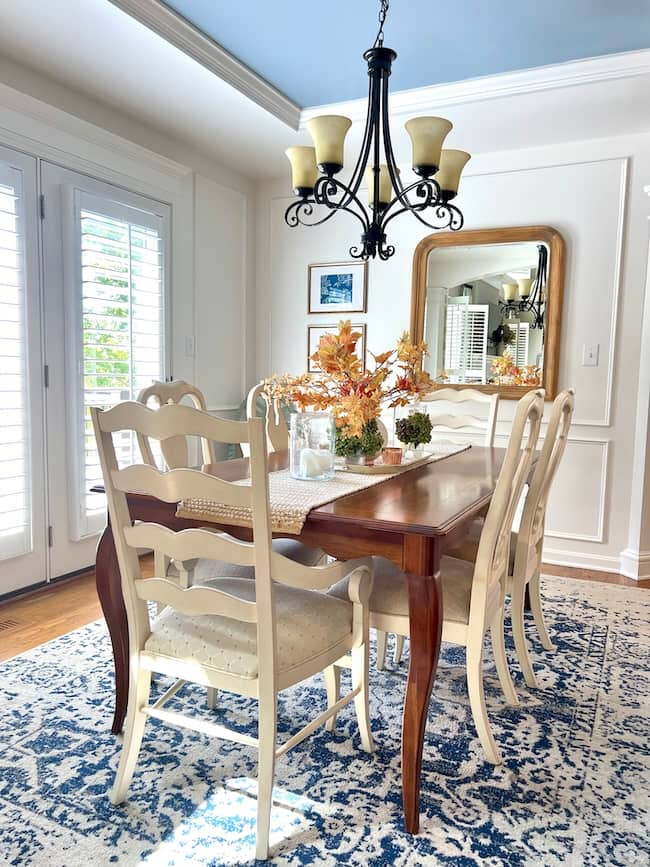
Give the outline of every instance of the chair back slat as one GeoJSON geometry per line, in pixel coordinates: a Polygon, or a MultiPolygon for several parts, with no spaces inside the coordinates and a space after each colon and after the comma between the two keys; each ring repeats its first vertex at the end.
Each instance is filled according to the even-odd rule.
{"type": "Polygon", "coordinates": [[[457,389],[449,388],[439,388],[420,397],[421,410],[429,413],[435,433],[449,431],[455,436],[463,429],[468,433],[484,433],[484,446],[492,447],[494,443],[499,399],[498,393],[489,394],[470,388],[457,389]],[[435,414],[433,405],[440,402],[449,403],[457,405],[467,403],[488,405],[487,416],[483,418],[469,413],[461,414],[448,412],[435,414]],[[436,427],[443,430],[436,431],[436,427]]]}
{"type": "MultiPolygon", "coordinates": [[[[478,548],[474,576],[474,585],[479,591],[476,603],[479,609],[484,605],[485,596],[499,584],[503,590],[508,572],[510,538],[515,511],[530,470],[540,429],[544,408],[544,391],[538,390],[527,394],[518,402],[506,454],[485,521],[478,548]],[[482,590],[483,601],[479,598],[482,590]]],[[[474,592],[471,600],[474,607],[474,592]]]]}
{"type": "Polygon", "coordinates": [[[201,529],[191,529],[179,531],[173,531],[159,524],[144,522],[125,528],[124,533],[127,543],[133,547],[159,551],[173,560],[184,561],[195,559],[220,560],[240,566],[254,566],[254,544],[240,541],[223,533],[216,533],[201,529]]]}
{"type": "Polygon", "coordinates": [[[137,579],[134,583],[136,593],[139,599],[145,602],[155,602],[163,606],[168,606],[181,613],[190,616],[200,616],[215,615],[250,623],[258,621],[257,603],[240,599],[213,587],[197,586],[182,589],[177,583],[165,578],[154,577],[149,579],[137,579]]]}
{"type": "Polygon", "coordinates": [[[248,431],[246,423],[211,416],[193,407],[169,404],[157,410],[151,409],[136,401],[127,401],[118,404],[112,408],[101,413],[98,417],[101,430],[108,433],[132,430],[149,438],[163,441],[176,436],[192,436],[205,437],[217,442],[230,443],[248,442],[248,431]]]}
{"type": "Polygon", "coordinates": [[[179,502],[185,499],[196,499],[214,501],[237,507],[250,507],[252,502],[251,489],[249,485],[236,485],[194,469],[176,469],[163,472],[154,467],[142,464],[130,466],[120,470],[112,470],[111,477],[115,489],[127,493],[136,493],[152,496],[164,502],[179,502]]]}
{"type": "Polygon", "coordinates": [[[526,497],[519,527],[517,556],[524,556],[518,552],[525,545],[527,554],[526,573],[537,567],[541,558],[546,508],[551,487],[566,447],[575,405],[575,389],[567,389],[559,394],[554,401],[542,449],[526,497]]]}
{"type": "MultiPolygon", "coordinates": [[[[157,381],[139,392],[136,400],[146,406],[153,400],[160,407],[169,404],[180,404],[183,399],[189,399],[195,408],[207,412],[207,406],[204,395],[197,387],[182,380],[177,380],[170,382],[157,381]]],[[[177,436],[161,442],[161,449],[162,455],[168,467],[173,468],[189,466],[189,457],[188,440],[186,436],[177,436]]],[[[216,455],[213,441],[206,438],[200,438],[203,464],[216,463],[216,455]]],[[[138,434],[138,441],[143,460],[147,463],[155,465],[155,460],[149,438],[142,434],[138,434]]]]}
{"type": "Polygon", "coordinates": [[[469,415],[457,415],[443,414],[434,416],[429,413],[433,428],[443,426],[455,430],[462,428],[473,428],[479,431],[485,432],[485,420],[475,416],[469,415]]]}

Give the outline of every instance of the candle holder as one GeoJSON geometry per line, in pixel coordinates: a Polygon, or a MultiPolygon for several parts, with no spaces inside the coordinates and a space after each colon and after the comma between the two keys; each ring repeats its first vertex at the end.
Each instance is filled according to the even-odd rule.
{"type": "Polygon", "coordinates": [[[306,412],[304,413],[292,413],[290,417],[290,474],[293,478],[301,480],[319,481],[330,480],[334,476],[335,436],[335,424],[331,413],[320,413],[306,412]]]}

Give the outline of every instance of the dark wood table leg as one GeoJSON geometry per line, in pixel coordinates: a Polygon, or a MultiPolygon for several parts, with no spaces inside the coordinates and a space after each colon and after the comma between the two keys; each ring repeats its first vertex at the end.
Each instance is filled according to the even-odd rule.
{"type": "Polygon", "coordinates": [[[121,732],[127,708],[129,668],[128,645],[128,628],[126,612],[122,596],[120,574],[112,531],[110,524],[104,530],[97,549],[96,560],[96,583],[97,591],[111,639],[114,657],[116,700],[112,728],[113,734],[121,732]]]}
{"type": "Polygon", "coordinates": [[[423,744],[430,698],[439,656],[442,630],[442,595],[439,571],[440,549],[439,540],[435,538],[406,536],[404,540],[404,567],[408,589],[410,629],[410,661],[403,719],[402,738],[402,777],[403,805],[406,830],[414,835],[419,829],[420,784],[423,744]]]}

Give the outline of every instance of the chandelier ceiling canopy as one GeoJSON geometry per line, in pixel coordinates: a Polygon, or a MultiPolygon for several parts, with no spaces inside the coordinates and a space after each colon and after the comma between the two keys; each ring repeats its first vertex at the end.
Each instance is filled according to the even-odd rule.
{"type": "Polygon", "coordinates": [[[396,217],[409,211],[428,228],[459,230],[463,224],[463,214],[451,201],[457,194],[462,171],[471,156],[462,150],[443,149],[444,140],[452,128],[451,121],[437,117],[416,117],[406,122],[405,126],[412,143],[412,169],[419,178],[408,186],[403,185],[392,147],[388,112],[389,78],[396,52],[383,44],[383,28],[390,0],[380,0],[379,29],[373,46],[362,55],[368,64],[369,90],[366,124],[359,156],[348,184],[335,177],[344,167],[344,141],[352,122],[348,117],[331,115],[312,118],[306,124],[315,147],[290,147],[285,152],[291,164],[293,191],[298,198],[285,211],[285,221],[291,227],[321,225],[341,210],[358,218],[362,227],[361,242],[350,247],[350,256],[365,260],[376,257],[385,260],[394,255],[395,247],[387,243],[386,226],[396,217]],[[364,204],[358,194],[364,178],[368,188],[368,205],[364,204]]]}

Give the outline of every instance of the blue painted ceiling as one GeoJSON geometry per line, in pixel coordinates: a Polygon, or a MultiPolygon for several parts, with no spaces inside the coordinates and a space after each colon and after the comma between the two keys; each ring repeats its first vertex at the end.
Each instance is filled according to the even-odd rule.
{"type": "MultiPolygon", "coordinates": [[[[397,51],[390,88],[394,91],[590,57],[650,47],[650,0],[452,0],[446,3],[429,0],[392,0],[385,28],[385,45],[397,51]]],[[[165,0],[166,4],[302,107],[313,106],[362,97],[367,93],[366,67],[361,55],[373,43],[377,28],[378,0],[277,0],[165,0]]]]}

